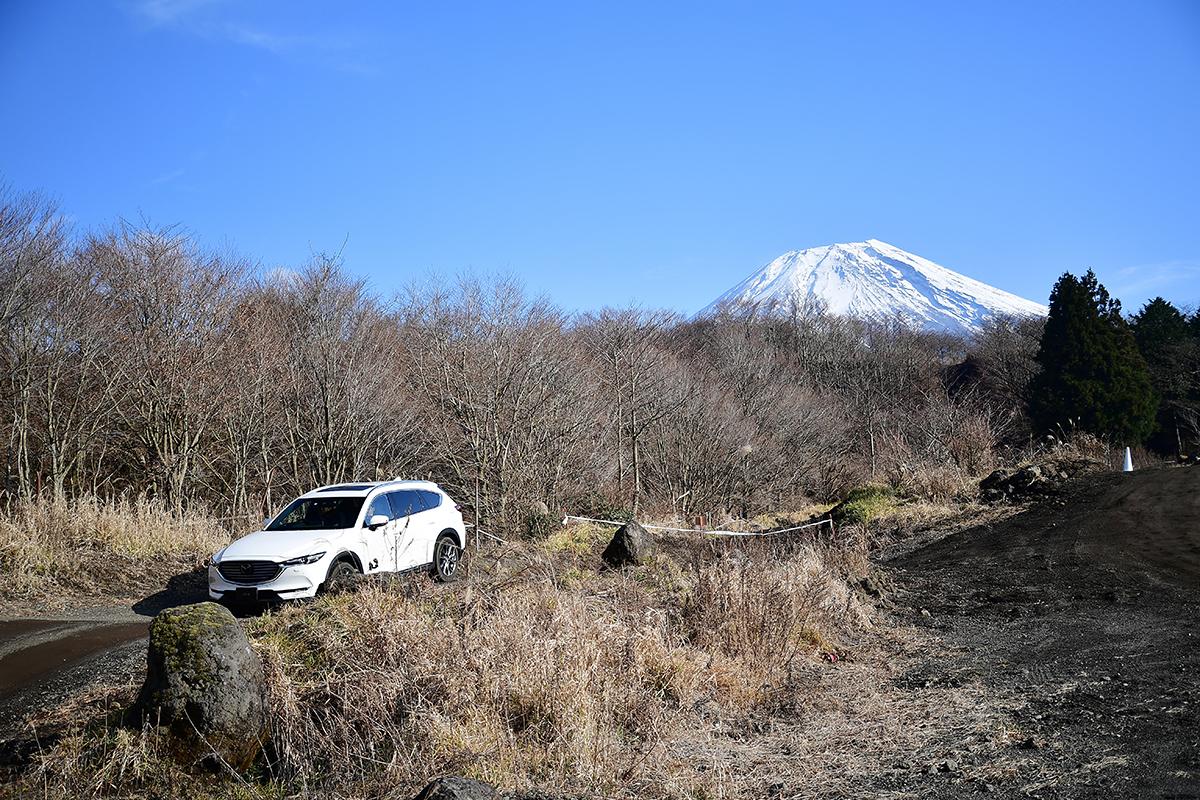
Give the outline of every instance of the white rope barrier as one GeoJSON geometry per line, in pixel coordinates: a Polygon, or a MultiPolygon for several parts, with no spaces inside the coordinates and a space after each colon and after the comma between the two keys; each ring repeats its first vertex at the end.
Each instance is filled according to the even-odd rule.
{"type": "MultiPolygon", "coordinates": [[[[758,532],[744,531],[709,530],[642,524],[645,529],[690,533],[698,533],[707,535],[741,537],[766,536],[778,535],[815,527],[826,524],[833,530],[833,521],[829,519],[824,519],[814,522],[778,530],[758,532]]],[[[564,526],[570,520],[618,526],[626,524],[620,521],[591,518],[573,515],[566,515],[563,520],[564,526]]]]}
{"type": "Polygon", "coordinates": [[[479,534],[500,543],[504,543],[505,540],[476,526],[471,523],[464,523],[464,527],[474,529],[478,535],[479,534]]]}

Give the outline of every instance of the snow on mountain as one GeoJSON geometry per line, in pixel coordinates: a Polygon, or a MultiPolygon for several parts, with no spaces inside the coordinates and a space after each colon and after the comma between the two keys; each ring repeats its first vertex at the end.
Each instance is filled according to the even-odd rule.
{"type": "Polygon", "coordinates": [[[880,320],[900,316],[928,330],[965,334],[979,330],[983,322],[993,315],[1046,316],[1048,307],[995,288],[881,241],[873,239],[864,242],[836,244],[785,253],[725,293],[699,313],[701,317],[722,310],[752,309],[776,314],[817,301],[828,313],[880,320]]]}

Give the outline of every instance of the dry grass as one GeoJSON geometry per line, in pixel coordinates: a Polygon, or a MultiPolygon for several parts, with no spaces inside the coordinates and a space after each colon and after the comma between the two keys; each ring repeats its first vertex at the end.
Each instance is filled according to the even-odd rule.
{"type": "Polygon", "coordinates": [[[217,521],[200,512],[173,512],[157,502],[145,499],[108,501],[90,498],[71,501],[39,498],[18,501],[0,516],[0,600],[32,600],[77,592],[95,593],[108,588],[125,589],[131,578],[157,569],[164,577],[203,563],[206,558],[229,541],[228,531],[217,521]]]}
{"type": "MultiPolygon", "coordinates": [[[[267,666],[274,714],[270,753],[255,776],[179,788],[183,773],[172,765],[156,732],[124,730],[97,706],[81,706],[60,743],[44,750],[18,786],[61,796],[153,797],[172,787],[201,796],[407,796],[436,773],[464,773],[517,792],[535,787],[574,795],[616,797],[709,797],[716,777],[666,757],[715,721],[794,708],[810,686],[798,676],[827,662],[823,656],[871,624],[872,613],[813,545],[761,545],[747,549],[692,540],[671,540],[649,564],[626,571],[600,571],[598,555],[608,537],[587,528],[563,531],[540,543],[510,547],[494,557],[478,556],[464,580],[442,587],[421,576],[367,582],[356,591],[289,606],[246,623],[267,666]]],[[[110,711],[122,695],[116,691],[107,702],[110,711]]]]}
{"type": "MultiPolygon", "coordinates": [[[[78,699],[47,723],[65,732],[56,744],[46,744],[10,791],[11,796],[282,798],[286,797],[409,798],[434,774],[459,773],[485,780],[519,796],[533,790],[569,797],[723,798],[765,796],[772,785],[785,784],[789,796],[857,792],[902,781],[912,769],[922,774],[965,742],[988,748],[998,735],[992,705],[978,687],[910,689],[900,673],[927,658],[936,644],[922,632],[889,623],[853,586],[869,567],[867,527],[846,525],[831,540],[822,528],[809,537],[721,540],[684,534],[662,537],[660,552],[645,565],[625,571],[600,570],[599,554],[613,532],[609,526],[575,525],[540,540],[474,555],[462,580],[446,587],[419,576],[368,580],[355,591],[284,607],[245,624],[267,667],[273,713],[270,747],[250,775],[193,775],[173,763],[159,733],[121,728],[116,711],[132,699],[135,687],[114,688],[91,700],[78,699]]],[[[937,518],[942,509],[914,503],[905,518],[937,518]]]]}
{"type": "Polygon", "coordinates": [[[594,523],[579,523],[562,527],[550,534],[542,543],[543,548],[552,553],[567,552],[579,555],[585,555],[597,552],[610,540],[615,530],[613,526],[594,523]]]}
{"type": "Polygon", "coordinates": [[[513,790],[536,787],[609,796],[668,796],[699,787],[681,786],[661,759],[665,747],[699,723],[699,708],[712,706],[734,715],[766,705],[788,684],[789,664],[817,661],[821,649],[870,616],[813,549],[798,550],[770,565],[718,555],[683,565],[667,553],[628,573],[598,572],[583,565],[603,542],[585,530],[558,534],[496,571],[482,569],[454,590],[430,591],[423,580],[406,588],[373,586],[305,608],[292,607],[259,623],[255,638],[269,665],[276,704],[276,775],[292,787],[368,794],[379,784],[417,786],[433,774],[448,771],[468,774],[513,790]]]}

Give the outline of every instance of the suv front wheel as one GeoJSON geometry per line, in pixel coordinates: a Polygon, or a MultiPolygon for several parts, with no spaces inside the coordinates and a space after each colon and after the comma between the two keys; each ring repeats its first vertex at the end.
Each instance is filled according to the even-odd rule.
{"type": "Polygon", "coordinates": [[[336,594],[352,587],[359,577],[359,573],[354,565],[346,561],[338,561],[331,565],[326,580],[321,588],[324,592],[336,594]]]}
{"type": "Polygon", "coordinates": [[[437,539],[434,547],[433,574],[434,578],[441,582],[447,582],[455,579],[459,566],[462,552],[454,535],[448,532],[443,532],[437,539]]]}

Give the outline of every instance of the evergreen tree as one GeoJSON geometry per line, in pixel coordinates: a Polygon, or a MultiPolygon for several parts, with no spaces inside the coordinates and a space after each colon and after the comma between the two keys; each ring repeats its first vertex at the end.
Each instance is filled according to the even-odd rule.
{"type": "Polygon", "coordinates": [[[1162,452],[1178,452],[1185,449],[1184,441],[1192,436],[1191,423],[1200,412],[1200,337],[1192,322],[1173,305],[1160,296],[1149,302],[1131,318],[1131,326],[1140,351],[1149,368],[1153,387],[1161,399],[1151,445],[1162,452]]]}
{"type": "Polygon", "coordinates": [[[1131,317],[1132,329],[1140,351],[1150,364],[1153,360],[1163,355],[1171,348],[1187,340],[1191,335],[1188,318],[1172,304],[1161,297],[1157,297],[1144,305],[1140,311],[1131,317]]]}
{"type": "Polygon", "coordinates": [[[1050,309],[1036,358],[1040,369],[1032,384],[1030,407],[1036,430],[1046,431],[1073,423],[1078,428],[1128,445],[1142,442],[1154,428],[1157,403],[1146,364],[1139,351],[1130,328],[1122,316],[1120,302],[1110,296],[1090,269],[1082,278],[1064,272],[1050,295],[1050,309]]]}

